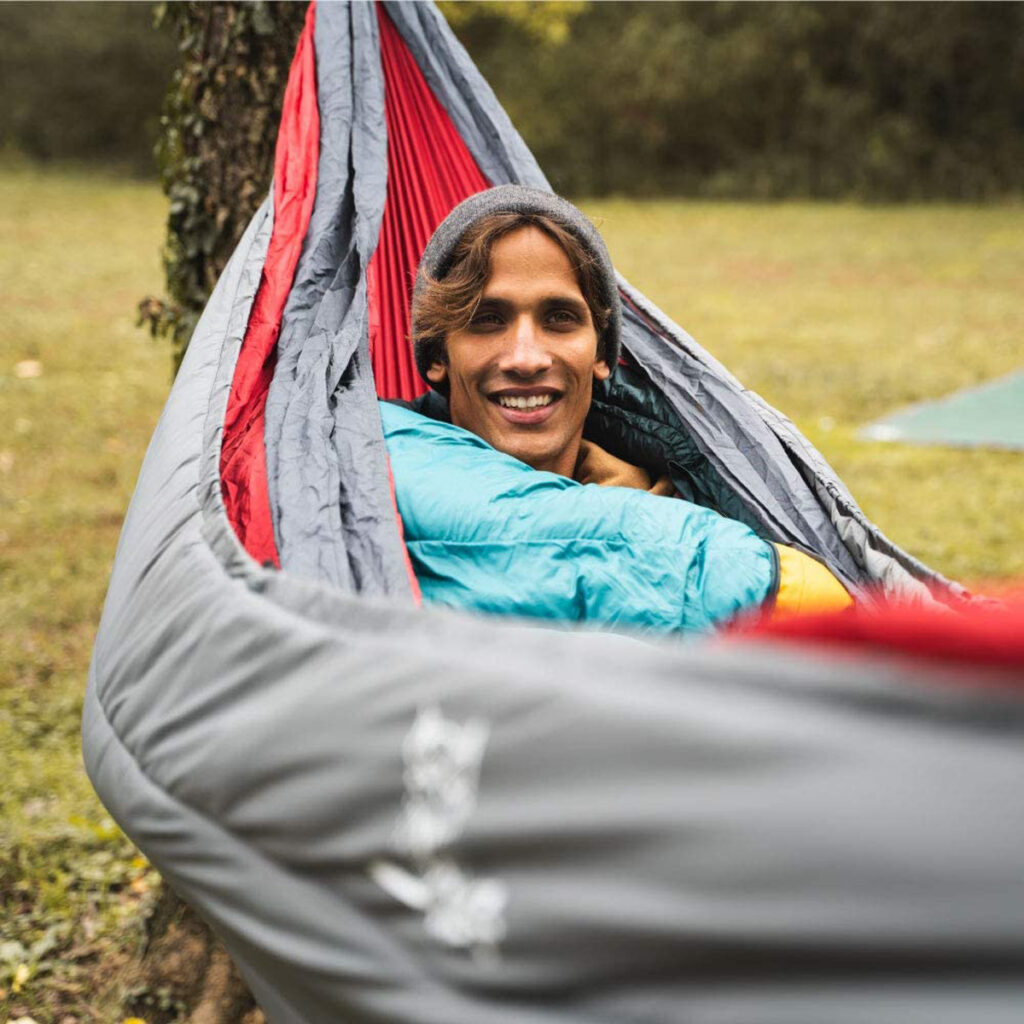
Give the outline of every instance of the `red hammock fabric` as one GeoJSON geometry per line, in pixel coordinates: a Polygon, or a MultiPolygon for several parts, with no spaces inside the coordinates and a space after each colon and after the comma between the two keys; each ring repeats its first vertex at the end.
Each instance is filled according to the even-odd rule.
{"type": "Polygon", "coordinates": [[[378,4],[388,143],[388,169],[386,202],[378,245],[367,272],[370,324],[370,351],[377,391],[381,397],[412,399],[427,390],[416,370],[409,341],[409,310],[414,277],[421,255],[438,224],[463,199],[490,186],[440,103],[431,91],[415,61],[383,7],[378,4]]]}
{"type": "Polygon", "coordinates": [[[796,617],[761,623],[732,635],[737,639],[750,637],[787,643],[825,647],[839,654],[845,652],[861,658],[868,654],[908,656],[938,662],[949,668],[957,683],[1007,683],[1024,690],[1024,594],[998,606],[968,605],[954,613],[944,608],[890,603],[876,610],[862,605],[839,614],[796,617]]]}
{"type": "MultiPolygon", "coordinates": [[[[377,248],[367,270],[371,358],[379,396],[411,399],[426,390],[418,376],[408,339],[411,289],[420,256],[436,226],[460,200],[489,186],[385,11],[378,6],[388,141],[386,204],[377,248]]],[[[223,497],[229,520],[248,553],[262,563],[280,567],[270,511],[264,438],[265,408],[276,361],[276,346],[283,312],[311,216],[316,193],[320,122],[317,102],[314,36],[315,6],[311,2],[287,83],[275,158],[274,227],[260,283],[235,370],[225,418],[220,467],[223,497]]]]}
{"type": "Polygon", "coordinates": [[[261,278],[235,370],[225,418],[220,467],[222,493],[229,520],[247,552],[259,562],[280,568],[270,511],[264,438],[265,407],[276,361],[276,346],[283,312],[313,209],[316,191],[320,123],[317,99],[314,43],[315,5],[311,2],[290,71],[283,102],[282,119],[275,153],[274,226],[261,278]]]}

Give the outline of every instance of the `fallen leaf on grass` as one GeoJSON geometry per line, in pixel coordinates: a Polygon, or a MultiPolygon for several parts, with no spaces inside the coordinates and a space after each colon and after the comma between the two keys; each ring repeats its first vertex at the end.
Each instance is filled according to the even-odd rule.
{"type": "MultiPolygon", "coordinates": [[[[27,819],[32,820],[39,818],[47,812],[50,806],[51,800],[44,798],[37,797],[27,800],[24,804],[22,808],[23,813],[27,819]]],[[[0,459],[2,459],[2,453],[0,453],[0,459]]],[[[2,463],[0,463],[0,468],[2,468],[2,463]]]]}
{"type": "Polygon", "coordinates": [[[20,993],[25,984],[29,979],[31,972],[27,964],[22,963],[17,966],[15,971],[11,986],[11,991],[16,994],[20,993]]]}
{"type": "Polygon", "coordinates": [[[43,367],[41,362],[37,360],[24,360],[15,364],[14,371],[16,377],[20,379],[31,379],[40,377],[43,372],[43,367]]]}

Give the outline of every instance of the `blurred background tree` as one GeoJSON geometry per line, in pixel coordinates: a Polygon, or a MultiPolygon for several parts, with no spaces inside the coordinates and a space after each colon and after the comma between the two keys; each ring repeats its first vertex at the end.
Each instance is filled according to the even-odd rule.
{"type": "MultiPolygon", "coordinates": [[[[1024,4],[938,3],[595,3],[561,0],[553,3],[441,3],[441,8],[547,172],[555,189],[573,196],[699,196],[721,198],[834,198],[882,201],[933,199],[978,201],[1021,194],[1024,164],[1024,4]]],[[[169,299],[146,299],[140,311],[155,333],[170,337],[179,359],[210,290],[269,183],[280,103],[304,3],[221,3],[0,5],[0,82],[5,100],[0,113],[1,148],[40,160],[89,160],[137,171],[151,165],[153,145],[170,209],[165,259],[169,299]]]]}
{"type": "MultiPolygon", "coordinates": [[[[551,3],[441,3],[442,9],[559,190],[575,195],[664,195],[981,200],[1020,192],[1024,162],[1024,5],[969,3],[596,3],[564,0],[551,3]]],[[[246,208],[267,182],[279,98],[305,5],[233,2],[157,5],[118,3],[0,5],[0,82],[5,100],[0,111],[1,145],[40,160],[95,160],[138,171],[152,168],[161,99],[167,92],[160,157],[166,188],[206,144],[227,155],[230,143],[204,141],[210,130],[235,141],[246,208]]]]}
{"type": "Polygon", "coordinates": [[[170,203],[164,262],[169,299],[146,298],[140,305],[140,317],[154,333],[171,339],[176,366],[180,361],[208,296],[249,221],[268,190],[284,89],[296,42],[305,18],[305,3],[236,2],[215,3],[168,3],[156,7],[156,23],[177,38],[179,58],[163,103],[162,131],[155,150],[163,187],[170,203]]]}
{"type": "Polygon", "coordinates": [[[558,189],[574,195],[698,195],[737,198],[984,199],[1020,190],[1024,155],[1024,11],[1021,5],[849,3],[738,3],[581,4],[565,33],[543,33],[492,4],[444,5],[459,12],[453,25],[558,189]]]}
{"type": "Polygon", "coordinates": [[[154,10],[149,4],[84,2],[72,4],[26,3],[0,4],[0,151],[8,161],[18,156],[38,161],[92,163],[135,174],[151,176],[154,172],[152,152],[160,131],[160,108],[176,59],[175,43],[168,35],[154,31],[154,10]]]}

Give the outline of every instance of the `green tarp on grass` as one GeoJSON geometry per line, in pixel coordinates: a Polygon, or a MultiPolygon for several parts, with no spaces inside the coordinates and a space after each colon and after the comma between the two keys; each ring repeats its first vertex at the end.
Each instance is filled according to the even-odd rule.
{"type": "Polygon", "coordinates": [[[864,428],[861,436],[873,440],[971,447],[991,447],[1024,449],[1024,369],[1010,375],[974,388],[964,390],[938,400],[918,404],[889,415],[864,428]]]}

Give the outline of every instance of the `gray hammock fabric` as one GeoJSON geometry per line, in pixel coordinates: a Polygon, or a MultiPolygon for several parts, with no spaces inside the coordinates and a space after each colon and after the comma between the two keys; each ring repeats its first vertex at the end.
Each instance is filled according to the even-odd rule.
{"type": "MultiPolygon", "coordinates": [[[[414,606],[390,497],[367,340],[366,270],[380,228],[387,171],[378,16],[371,4],[321,4],[315,25],[321,144],[316,203],[282,324],[265,428],[271,505],[282,571],[264,567],[244,550],[225,513],[219,458],[228,396],[274,225],[269,199],[252,221],[205,310],[148,451],[122,533],[90,673],[82,730],[85,765],[104,804],[165,877],[216,928],[271,1022],[692,1022],[696,1024],[1017,1021],[1024,1002],[1024,804],[1024,702],[993,687],[936,686],[934,669],[911,662],[846,659],[752,643],[696,645],[474,617],[414,606]]],[[[816,551],[850,582],[918,596],[944,583],[880,536],[818,455],[786,420],[747,391],[689,337],[622,281],[632,304],[624,344],[767,534],[816,551]]],[[[440,15],[428,4],[387,3],[383,6],[487,178],[546,187],[543,175],[440,15]]]]}

